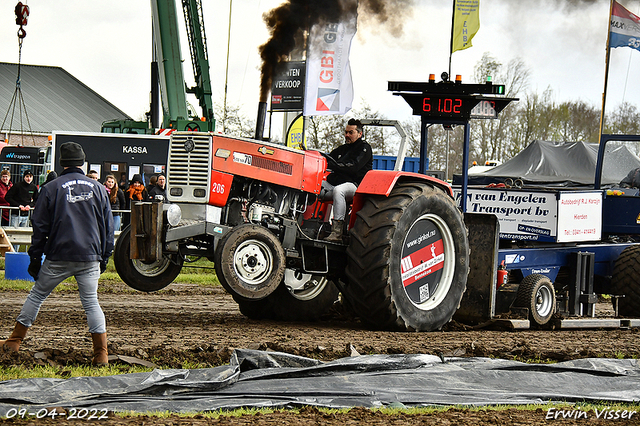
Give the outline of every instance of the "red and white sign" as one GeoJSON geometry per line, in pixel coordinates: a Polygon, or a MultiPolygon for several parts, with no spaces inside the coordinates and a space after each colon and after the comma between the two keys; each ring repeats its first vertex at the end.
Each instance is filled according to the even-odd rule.
{"type": "Polygon", "coordinates": [[[339,23],[323,23],[312,26],[309,37],[309,45],[307,59],[304,107],[303,116],[315,116],[337,114],[345,114],[351,109],[354,97],[352,79],[349,61],[349,54],[352,40],[357,30],[357,13],[352,14],[339,23]]]}
{"type": "Polygon", "coordinates": [[[215,206],[225,206],[228,198],[233,179],[233,175],[216,171],[212,171],[211,175],[211,179],[209,199],[209,203],[215,206]]]}
{"type": "Polygon", "coordinates": [[[412,253],[401,260],[401,275],[404,287],[406,287],[430,274],[443,268],[444,264],[444,255],[443,240],[438,240],[417,251],[412,253]]]}
{"type": "Polygon", "coordinates": [[[597,241],[601,240],[602,226],[602,191],[594,192],[560,192],[558,201],[557,242],[597,241]]]}

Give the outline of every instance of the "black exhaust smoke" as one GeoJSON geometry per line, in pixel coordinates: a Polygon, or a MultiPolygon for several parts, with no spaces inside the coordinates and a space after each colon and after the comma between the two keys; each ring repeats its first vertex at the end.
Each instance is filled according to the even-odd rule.
{"type": "Polygon", "coordinates": [[[258,110],[256,122],[255,137],[256,140],[263,140],[264,130],[266,118],[267,108],[267,101],[261,101],[258,105],[258,110]]]}
{"type": "Polygon", "coordinates": [[[372,21],[385,27],[385,31],[396,37],[402,35],[402,22],[406,16],[411,16],[411,9],[416,0],[287,0],[279,6],[264,14],[263,18],[270,33],[270,39],[258,48],[262,59],[261,74],[260,101],[267,102],[275,71],[279,63],[288,59],[288,55],[296,48],[304,48],[304,46],[295,46],[302,39],[301,33],[308,30],[314,25],[320,23],[335,23],[340,21],[343,16],[353,15],[357,8],[359,15],[359,22],[362,17],[366,23],[372,21]]]}

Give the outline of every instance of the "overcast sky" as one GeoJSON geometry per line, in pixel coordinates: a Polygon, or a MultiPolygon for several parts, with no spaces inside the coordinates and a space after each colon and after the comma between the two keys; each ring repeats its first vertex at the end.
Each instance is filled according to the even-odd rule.
{"type": "MultiPolygon", "coordinates": [[[[453,54],[453,74],[461,74],[464,82],[470,83],[474,66],[486,51],[504,64],[517,57],[522,58],[531,72],[530,91],[541,93],[548,87],[552,88],[556,102],[582,100],[600,108],[604,84],[605,52],[609,14],[609,0],[480,0],[480,28],[470,48],[453,54]]],[[[65,0],[23,0],[31,10],[22,52],[22,62],[26,64],[60,66],[126,113],[138,119],[148,110],[151,50],[151,21],[149,0],[111,0],[107,1],[65,0]]],[[[403,22],[402,37],[389,36],[389,29],[361,19],[351,52],[351,57],[356,103],[361,99],[391,119],[406,120],[412,113],[403,100],[387,91],[387,80],[427,81],[429,73],[440,74],[448,69],[451,17],[451,3],[440,0],[416,0],[409,17],[403,22]]],[[[258,47],[269,38],[262,14],[281,4],[283,0],[234,0],[229,62],[228,101],[241,107],[247,118],[255,119],[259,92],[259,61],[258,47]]],[[[229,5],[227,0],[202,0],[215,102],[222,101],[224,95],[229,5]]],[[[640,52],[626,47],[612,50],[607,108],[608,112],[624,100],[639,105],[640,93],[640,52]]],[[[17,26],[14,21],[15,2],[4,1],[0,15],[0,62],[18,62],[17,26]]],[[[182,40],[186,81],[193,82],[188,49],[182,40]]],[[[621,4],[635,14],[640,14],[640,0],[620,0],[621,4]]]]}

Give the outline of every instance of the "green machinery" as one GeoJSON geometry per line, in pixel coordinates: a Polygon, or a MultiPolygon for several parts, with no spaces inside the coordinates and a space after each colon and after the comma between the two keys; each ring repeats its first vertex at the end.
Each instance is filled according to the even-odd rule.
{"type": "Polygon", "coordinates": [[[190,88],[186,86],[183,73],[177,12],[175,0],[152,0],[153,50],[151,104],[146,121],[116,120],[103,123],[101,131],[107,133],[126,133],[153,134],[157,128],[177,130],[206,131],[214,131],[215,121],[211,96],[211,81],[209,73],[209,64],[201,0],[181,0],[185,21],[196,85],[190,88]],[[188,92],[196,95],[202,112],[201,118],[190,114],[186,97],[188,92]],[[158,118],[159,105],[162,106],[162,123],[158,118]]]}

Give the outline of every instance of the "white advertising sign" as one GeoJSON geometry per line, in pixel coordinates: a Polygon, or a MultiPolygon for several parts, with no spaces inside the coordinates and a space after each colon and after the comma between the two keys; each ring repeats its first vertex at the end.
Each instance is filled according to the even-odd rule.
{"type": "MultiPolygon", "coordinates": [[[[585,241],[597,241],[601,240],[602,224],[602,191],[556,191],[552,192],[499,189],[482,189],[468,188],[467,213],[493,214],[498,217],[500,228],[500,239],[531,241],[578,242],[585,241]]],[[[460,207],[460,188],[454,188],[457,202],[460,207]]]]}
{"type": "MultiPolygon", "coordinates": [[[[496,215],[500,225],[500,239],[506,239],[536,241],[554,241],[556,236],[557,205],[556,198],[556,193],[524,191],[504,189],[476,189],[468,188],[467,195],[467,213],[487,213],[496,215]]],[[[455,189],[458,206],[460,206],[460,188],[455,189]]]]}
{"type": "Polygon", "coordinates": [[[558,207],[558,242],[597,241],[601,239],[602,225],[602,192],[598,191],[596,192],[562,192],[559,194],[558,207]]]}
{"type": "Polygon", "coordinates": [[[346,18],[343,22],[335,23],[324,23],[313,25],[309,35],[307,59],[304,110],[304,116],[314,116],[336,114],[344,114],[351,109],[354,95],[349,58],[351,43],[357,28],[357,18],[355,14],[346,18]]]}

